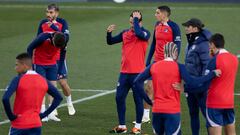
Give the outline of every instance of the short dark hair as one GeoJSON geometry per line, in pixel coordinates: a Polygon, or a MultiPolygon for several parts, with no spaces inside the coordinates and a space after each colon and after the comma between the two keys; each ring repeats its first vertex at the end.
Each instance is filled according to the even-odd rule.
{"type": "Polygon", "coordinates": [[[48,10],[54,9],[55,11],[59,11],[60,10],[58,6],[56,4],[52,3],[53,4],[49,4],[47,7],[48,10]]]}
{"type": "Polygon", "coordinates": [[[139,20],[140,23],[142,20],[142,12],[141,14],[140,10],[136,10],[132,11],[132,13],[130,15],[130,17],[133,17],[133,13],[135,12],[139,12],[141,16],[141,18],[139,20]]]}
{"type": "Polygon", "coordinates": [[[64,48],[66,45],[66,39],[65,35],[61,32],[55,32],[53,36],[53,43],[56,47],[60,48],[64,48]]]}
{"type": "Polygon", "coordinates": [[[31,57],[28,53],[24,52],[25,53],[21,53],[16,56],[16,59],[20,60],[27,59],[31,59],[31,57]]]}
{"type": "Polygon", "coordinates": [[[25,53],[21,53],[16,56],[16,59],[20,61],[20,62],[25,64],[31,67],[32,65],[32,59],[30,55],[28,53],[24,52],[25,53]]]}
{"type": "Polygon", "coordinates": [[[225,40],[224,41],[224,36],[222,34],[218,33],[217,33],[213,35],[212,35],[210,39],[209,38],[209,42],[214,44],[216,47],[217,48],[224,48],[225,40]]]}
{"type": "Polygon", "coordinates": [[[161,11],[167,12],[168,16],[172,15],[171,14],[171,11],[170,7],[166,6],[160,6],[157,8],[161,11]]]}

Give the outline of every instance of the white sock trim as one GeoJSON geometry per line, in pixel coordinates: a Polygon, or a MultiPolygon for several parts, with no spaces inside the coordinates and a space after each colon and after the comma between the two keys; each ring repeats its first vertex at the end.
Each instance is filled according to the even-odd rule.
{"type": "Polygon", "coordinates": [[[143,117],[148,118],[150,117],[150,109],[144,109],[144,113],[143,117]]]}
{"type": "Polygon", "coordinates": [[[70,94],[69,96],[65,96],[66,98],[67,104],[72,104],[72,99],[70,94]]]}
{"type": "Polygon", "coordinates": [[[141,129],[141,123],[136,123],[135,126],[135,128],[141,129]]]}
{"type": "Polygon", "coordinates": [[[126,125],[120,125],[117,127],[122,128],[126,128],[126,125]]]}

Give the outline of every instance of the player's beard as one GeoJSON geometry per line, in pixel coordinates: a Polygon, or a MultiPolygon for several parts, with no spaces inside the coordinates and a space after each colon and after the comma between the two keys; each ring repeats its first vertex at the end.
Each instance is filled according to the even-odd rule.
{"type": "Polygon", "coordinates": [[[53,17],[47,16],[47,19],[51,22],[57,19],[56,18],[54,15],[53,17]]]}

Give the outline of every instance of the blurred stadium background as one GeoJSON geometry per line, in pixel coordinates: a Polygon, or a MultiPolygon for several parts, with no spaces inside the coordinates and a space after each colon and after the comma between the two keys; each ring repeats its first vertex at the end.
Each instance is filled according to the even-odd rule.
{"type": "MultiPolygon", "coordinates": [[[[60,16],[66,19],[69,24],[70,34],[70,40],[68,48],[67,58],[69,73],[69,80],[70,86],[74,89],[73,94],[73,100],[79,101],[75,105],[77,112],[75,116],[67,116],[67,107],[59,109],[59,114],[62,121],[57,123],[55,122],[48,122],[43,124],[43,134],[57,135],[103,135],[108,134],[108,130],[117,124],[117,118],[114,94],[114,91],[118,77],[119,72],[121,49],[121,45],[111,46],[107,46],[105,39],[107,26],[113,23],[117,25],[117,30],[113,33],[117,33],[124,29],[129,28],[128,20],[131,11],[137,9],[142,11],[144,27],[153,32],[153,27],[156,21],[154,15],[156,7],[160,5],[169,5],[172,9],[172,14],[171,19],[180,24],[182,35],[182,44],[181,57],[180,61],[184,63],[184,49],[186,44],[186,40],[181,23],[192,17],[196,17],[200,19],[205,23],[206,27],[214,33],[218,32],[223,33],[226,39],[226,48],[235,54],[240,54],[239,40],[240,26],[240,19],[239,15],[240,11],[240,0],[139,0],[127,0],[127,2],[122,4],[117,4],[109,0],[12,0],[0,0],[0,59],[1,63],[0,78],[0,98],[4,91],[4,89],[15,74],[14,70],[15,58],[16,54],[23,52],[36,35],[38,24],[41,19],[45,17],[45,9],[48,3],[56,2],[60,7],[60,16]]],[[[190,135],[190,128],[188,110],[184,96],[182,96],[182,135],[190,135]]],[[[240,101],[239,97],[240,89],[240,73],[238,72],[235,92],[236,106],[236,125],[237,133],[240,133],[240,114],[239,105],[240,101]]],[[[127,104],[127,123],[129,130],[133,126],[131,123],[135,117],[132,93],[129,93],[127,104]]],[[[7,119],[1,103],[0,108],[0,134],[4,135],[8,133],[10,124],[4,120],[7,119]]],[[[143,124],[143,134],[152,134],[151,124],[143,124]]],[[[205,123],[201,116],[201,135],[206,135],[205,123]]]]}

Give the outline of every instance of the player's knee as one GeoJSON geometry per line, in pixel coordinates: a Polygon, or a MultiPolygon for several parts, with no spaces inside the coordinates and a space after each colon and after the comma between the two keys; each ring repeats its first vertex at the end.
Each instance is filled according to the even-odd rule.
{"type": "Polygon", "coordinates": [[[146,92],[149,92],[150,88],[151,90],[151,86],[148,82],[146,85],[146,92]]]}
{"type": "Polygon", "coordinates": [[[135,99],[134,97],[134,101],[136,105],[136,106],[141,107],[142,106],[143,108],[143,102],[142,98],[138,97],[136,97],[135,99]]]}
{"type": "Polygon", "coordinates": [[[125,98],[123,94],[117,94],[115,98],[116,102],[119,103],[123,103],[124,102],[126,97],[125,98]]]}
{"type": "Polygon", "coordinates": [[[146,92],[148,96],[152,101],[153,99],[153,89],[151,87],[147,87],[146,90],[146,92]]]}
{"type": "Polygon", "coordinates": [[[117,103],[122,102],[122,99],[120,95],[116,95],[115,99],[117,103]]]}
{"type": "Polygon", "coordinates": [[[50,81],[53,86],[57,87],[57,81],[53,80],[55,81],[50,81]]]}
{"type": "Polygon", "coordinates": [[[59,82],[59,84],[63,87],[67,85],[68,85],[66,80],[62,79],[60,79],[59,82]]]}
{"type": "Polygon", "coordinates": [[[146,87],[146,92],[148,93],[152,93],[153,89],[152,85],[151,84],[147,84],[146,87]]]}

